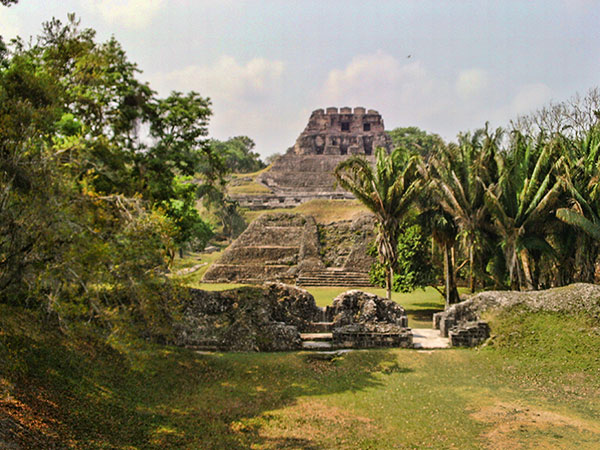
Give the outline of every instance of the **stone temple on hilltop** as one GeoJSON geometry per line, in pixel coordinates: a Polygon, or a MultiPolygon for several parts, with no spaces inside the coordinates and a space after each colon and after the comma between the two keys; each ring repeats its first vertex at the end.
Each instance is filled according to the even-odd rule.
{"type": "Polygon", "coordinates": [[[313,112],[305,129],[298,138],[294,146],[287,153],[295,155],[334,155],[338,156],[351,155],[372,155],[377,147],[390,148],[390,138],[385,132],[383,120],[378,112],[374,110],[366,110],[362,107],[350,108],[346,107],[339,109],[335,107],[331,107],[326,110],[320,109],[313,112]]]}
{"type": "Polygon", "coordinates": [[[292,207],[312,199],[353,199],[351,194],[336,186],[333,171],[340,162],[352,155],[363,155],[370,160],[375,161],[375,149],[382,146],[389,152],[391,148],[391,139],[385,131],[382,116],[376,110],[367,110],[363,107],[349,108],[330,107],[325,110],[321,109],[313,111],[306,127],[297,139],[295,145],[277,160],[270,169],[259,176],[256,181],[267,187],[271,192],[260,195],[239,195],[234,197],[241,206],[256,209],[292,207]]]}

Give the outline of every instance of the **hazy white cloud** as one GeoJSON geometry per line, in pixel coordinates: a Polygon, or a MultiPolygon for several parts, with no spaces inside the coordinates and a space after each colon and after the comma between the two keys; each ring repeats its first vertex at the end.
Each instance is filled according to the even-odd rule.
{"type": "Polygon", "coordinates": [[[461,69],[454,80],[436,75],[419,61],[407,62],[381,51],[372,54],[355,56],[344,68],[331,70],[323,84],[318,100],[322,106],[363,106],[379,110],[389,128],[415,125],[440,134],[447,139],[454,139],[457,130],[466,131],[483,126],[486,120],[491,120],[495,126],[505,125],[518,115],[534,110],[547,102],[551,97],[551,90],[545,83],[536,83],[519,86],[502,85],[503,94],[489,89],[493,75],[481,68],[461,69]]]}
{"type": "Polygon", "coordinates": [[[138,29],[143,28],[152,22],[153,19],[161,9],[166,4],[166,0],[82,0],[83,5],[88,9],[102,16],[105,21],[111,23],[116,23],[126,27],[138,29]]]}
{"type": "Polygon", "coordinates": [[[444,93],[447,89],[447,83],[432,76],[420,62],[401,63],[398,59],[382,51],[373,54],[355,56],[344,69],[335,69],[330,72],[319,95],[319,100],[327,105],[342,106],[363,106],[393,113],[392,117],[386,115],[389,124],[391,118],[393,123],[414,123],[415,118],[423,118],[431,113],[447,106],[447,97],[444,93]]]}
{"type": "Polygon", "coordinates": [[[16,12],[12,8],[0,7],[0,34],[4,39],[6,41],[17,36],[21,34],[21,22],[16,12]]]}
{"type": "Polygon", "coordinates": [[[513,114],[517,115],[529,113],[541,107],[552,99],[552,90],[545,83],[535,83],[522,86],[512,100],[510,105],[513,114]]]}
{"type": "Polygon", "coordinates": [[[255,58],[242,65],[230,56],[222,56],[216,63],[210,66],[191,65],[182,69],[160,74],[153,77],[154,84],[165,94],[171,90],[196,90],[202,94],[218,100],[231,102],[256,100],[270,96],[275,91],[280,88],[284,65],[282,61],[273,61],[262,58],[255,58]]]}
{"type": "MultiPolygon", "coordinates": [[[[264,147],[271,148],[285,135],[289,135],[292,124],[285,117],[285,113],[280,103],[283,86],[282,79],[285,67],[282,61],[255,58],[244,64],[237,61],[232,56],[223,56],[213,64],[208,66],[191,65],[182,69],[155,75],[150,77],[151,86],[159,91],[164,96],[173,90],[186,91],[194,90],[205,96],[210,97],[213,105],[213,116],[210,127],[211,135],[220,139],[224,139],[236,135],[247,135],[255,140],[259,151],[263,151],[264,147]]],[[[299,125],[294,123],[294,127],[299,125]]]]}
{"type": "Polygon", "coordinates": [[[456,83],[456,92],[463,98],[470,98],[482,94],[489,85],[489,76],[486,70],[475,68],[473,69],[464,70],[459,73],[456,83]]]}

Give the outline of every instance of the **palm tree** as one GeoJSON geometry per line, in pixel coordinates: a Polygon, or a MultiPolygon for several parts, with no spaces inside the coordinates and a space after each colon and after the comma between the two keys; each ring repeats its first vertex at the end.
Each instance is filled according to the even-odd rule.
{"type": "Polygon", "coordinates": [[[553,249],[548,242],[544,227],[549,213],[561,191],[562,184],[555,175],[555,168],[562,163],[562,158],[556,162],[558,146],[556,140],[547,140],[543,134],[534,139],[524,136],[518,132],[514,132],[509,150],[497,159],[500,171],[500,178],[494,186],[487,188],[485,198],[487,206],[491,213],[494,226],[500,238],[511,285],[530,290],[536,288],[532,273],[532,261],[530,255],[530,251],[552,253],[553,249]]]}
{"type": "Polygon", "coordinates": [[[436,154],[430,160],[428,173],[433,186],[433,193],[435,200],[443,210],[453,218],[465,239],[467,248],[469,268],[468,272],[469,286],[472,293],[475,288],[474,271],[476,250],[484,244],[483,232],[489,220],[489,215],[484,198],[486,189],[497,181],[497,170],[496,157],[503,132],[500,128],[490,134],[487,123],[485,128],[477,130],[472,134],[468,133],[459,135],[458,140],[458,145],[452,144],[441,146],[436,154]]]}
{"type": "Polygon", "coordinates": [[[386,280],[387,296],[390,300],[393,283],[393,272],[397,259],[397,242],[400,223],[413,207],[414,202],[422,187],[423,182],[418,172],[418,156],[410,154],[405,150],[397,149],[388,155],[384,148],[379,148],[376,152],[377,161],[374,169],[368,160],[359,156],[353,156],[340,163],[335,169],[334,174],[339,184],[354,195],[360,201],[374,214],[378,225],[378,231],[376,241],[379,257],[386,270],[386,280]]]}
{"type": "Polygon", "coordinates": [[[566,161],[561,177],[569,197],[570,208],[559,208],[556,213],[557,218],[583,232],[576,247],[582,254],[576,255],[582,276],[581,281],[594,281],[594,267],[600,241],[600,127],[600,123],[590,128],[582,138],[571,141],[564,137],[565,153],[570,156],[566,161]]]}

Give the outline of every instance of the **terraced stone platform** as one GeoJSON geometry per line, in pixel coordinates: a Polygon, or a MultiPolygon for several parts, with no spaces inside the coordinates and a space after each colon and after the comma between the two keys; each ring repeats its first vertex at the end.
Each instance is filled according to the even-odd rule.
{"type": "Polygon", "coordinates": [[[217,282],[260,284],[267,281],[280,281],[301,286],[331,286],[364,287],[371,286],[367,272],[375,259],[367,254],[367,247],[374,238],[374,218],[370,215],[362,215],[353,220],[346,220],[319,226],[312,217],[298,214],[284,213],[265,213],[253,222],[226,250],[219,260],[208,269],[204,276],[204,281],[213,283],[217,282]]]}
{"type": "Polygon", "coordinates": [[[332,286],[355,287],[373,287],[370,282],[368,273],[360,272],[349,272],[342,269],[325,269],[325,270],[302,273],[296,280],[296,285],[301,286],[332,286]]]}
{"type": "Polygon", "coordinates": [[[261,174],[255,181],[263,186],[267,192],[263,194],[239,194],[231,196],[243,207],[251,209],[258,209],[294,207],[313,199],[351,199],[355,197],[336,185],[333,171],[338,164],[352,155],[360,155],[374,164],[376,148],[383,147],[389,152],[392,146],[391,139],[385,131],[383,119],[377,111],[360,107],[353,108],[345,107],[330,107],[313,111],[304,130],[300,134],[293,147],[275,161],[270,169],[261,174]]]}

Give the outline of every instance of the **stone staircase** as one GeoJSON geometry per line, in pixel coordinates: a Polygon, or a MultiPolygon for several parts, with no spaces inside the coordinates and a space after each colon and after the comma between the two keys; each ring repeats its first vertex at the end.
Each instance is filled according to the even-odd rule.
{"type": "Polygon", "coordinates": [[[326,270],[306,272],[301,273],[296,280],[296,286],[335,286],[358,287],[373,287],[370,282],[368,273],[358,272],[351,272],[340,269],[326,269],[326,270]]]}
{"type": "Polygon", "coordinates": [[[306,350],[329,350],[334,348],[333,343],[333,336],[331,330],[332,330],[333,322],[312,322],[306,332],[300,334],[302,341],[302,348],[306,350]]]}

